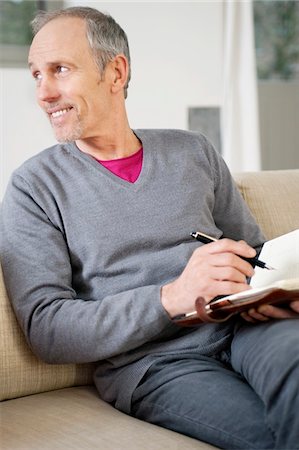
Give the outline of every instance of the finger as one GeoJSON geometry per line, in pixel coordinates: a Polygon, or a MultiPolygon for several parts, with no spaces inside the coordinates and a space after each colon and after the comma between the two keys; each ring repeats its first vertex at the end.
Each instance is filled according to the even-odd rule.
{"type": "Polygon", "coordinates": [[[299,314],[299,300],[295,300],[295,301],[290,302],[290,308],[294,311],[299,314]]]}
{"type": "Polygon", "coordinates": [[[241,315],[242,318],[248,322],[256,324],[254,323],[257,323],[257,320],[253,319],[247,312],[242,312],[241,315]]]}
{"type": "Polygon", "coordinates": [[[210,284],[205,287],[205,291],[206,293],[205,297],[207,300],[211,300],[217,296],[227,296],[233,294],[234,294],[248,290],[250,287],[245,283],[237,283],[229,281],[215,281],[215,279],[212,283],[211,281],[210,284]]]}
{"type": "Polygon", "coordinates": [[[251,308],[248,312],[248,314],[251,318],[256,320],[257,321],[268,321],[270,318],[261,313],[260,311],[253,308],[251,308]]]}
{"type": "Polygon", "coordinates": [[[237,276],[238,278],[243,277],[252,277],[254,274],[254,270],[250,263],[242,259],[238,256],[232,253],[223,253],[219,254],[215,254],[210,256],[209,263],[213,266],[222,270],[223,275],[218,279],[226,279],[230,280],[237,276]]]}
{"type": "Polygon", "coordinates": [[[213,253],[219,253],[226,252],[233,253],[237,255],[248,257],[252,257],[256,256],[256,250],[250,246],[244,241],[235,241],[230,239],[224,238],[207,245],[210,247],[210,251],[213,253]]]}
{"type": "Polygon", "coordinates": [[[293,311],[289,308],[281,308],[271,305],[263,305],[258,308],[259,312],[266,316],[270,318],[277,319],[285,319],[294,318],[298,317],[298,314],[293,311]]]}
{"type": "Polygon", "coordinates": [[[220,281],[228,281],[236,283],[241,283],[247,285],[246,276],[246,274],[245,274],[239,270],[233,267],[226,267],[218,268],[218,267],[213,270],[214,274],[214,279],[216,279],[220,281]]]}

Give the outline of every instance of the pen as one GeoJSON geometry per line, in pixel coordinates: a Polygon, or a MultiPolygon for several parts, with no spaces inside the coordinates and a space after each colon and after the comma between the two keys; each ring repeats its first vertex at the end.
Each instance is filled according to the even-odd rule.
{"type": "MultiPolygon", "coordinates": [[[[190,235],[195,239],[205,244],[206,244],[213,242],[218,240],[204,233],[200,232],[191,232],[190,235]]],[[[240,258],[248,262],[253,266],[257,266],[261,268],[264,268],[268,270],[275,270],[274,268],[261,261],[257,258],[256,257],[252,258],[248,258],[241,256],[240,257],[240,258]]]]}

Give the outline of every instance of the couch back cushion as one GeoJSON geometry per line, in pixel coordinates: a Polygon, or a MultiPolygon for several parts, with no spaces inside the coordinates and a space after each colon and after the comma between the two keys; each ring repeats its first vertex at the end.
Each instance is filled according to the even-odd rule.
{"type": "Polygon", "coordinates": [[[252,172],[235,174],[234,177],[240,190],[242,195],[265,235],[267,239],[271,239],[288,232],[299,228],[299,169],[283,170],[270,171],[252,172]]]}
{"type": "MultiPolygon", "coordinates": [[[[0,366],[0,400],[8,399],[71,386],[88,384],[92,383],[92,373],[94,368],[93,364],[75,365],[50,365],[41,361],[34,356],[27,344],[17,322],[6,292],[0,266],[0,353],[1,357],[0,366]]],[[[244,198],[268,239],[275,237],[299,227],[299,170],[291,170],[289,171],[276,171],[236,174],[235,179],[244,198]]]]}

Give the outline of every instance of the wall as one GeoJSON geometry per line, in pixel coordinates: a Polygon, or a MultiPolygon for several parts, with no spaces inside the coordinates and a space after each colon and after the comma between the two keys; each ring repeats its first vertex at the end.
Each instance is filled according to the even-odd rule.
{"type": "MultiPolygon", "coordinates": [[[[105,2],[90,1],[80,2],[71,1],[65,2],[66,6],[77,4],[89,5],[110,13],[126,31],[130,43],[132,62],[132,78],[128,94],[127,105],[130,123],[133,128],[143,127],[164,128],[187,128],[187,115],[189,106],[212,106],[219,105],[221,92],[222,19],[222,2],[117,2],[105,2]]],[[[46,119],[35,104],[34,95],[34,84],[27,69],[3,69],[0,71],[2,107],[0,111],[1,136],[0,147],[0,199],[1,199],[11,172],[27,158],[55,142],[46,119]]]]}
{"type": "Polygon", "coordinates": [[[262,169],[266,169],[271,170],[299,168],[299,81],[286,81],[272,80],[266,82],[261,80],[258,84],[259,107],[260,123],[260,134],[262,153],[262,169]]]}
{"type": "Polygon", "coordinates": [[[34,99],[34,85],[27,69],[1,69],[1,99],[0,122],[1,126],[0,157],[1,164],[0,167],[0,201],[4,192],[7,182],[12,171],[24,161],[42,149],[55,143],[51,130],[44,115],[37,106],[34,99]]]}

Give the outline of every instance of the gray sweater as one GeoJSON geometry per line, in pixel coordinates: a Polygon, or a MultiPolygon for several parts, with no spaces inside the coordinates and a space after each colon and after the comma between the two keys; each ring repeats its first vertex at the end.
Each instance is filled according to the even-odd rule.
{"type": "Polygon", "coordinates": [[[180,274],[198,243],[189,236],[189,232],[199,230],[216,237],[225,236],[235,239],[244,239],[255,248],[262,244],[263,236],[238,192],[222,159],[203,136],[188,132],[172,130],[135,130],[136,134],[142,142],[144,151],[143,167],[138,180],[132,185],[111,173],[90,156],[80,151],[75,144],[56,145],[31,158],[13,173],[2,205],[1,216],[0,254],[8,293],[29,345],[40,358],[50,363],[70,363],[99,362],[94,379],[102,397],[124,411],[129,411],[131,394],[140,379],[151,364],[159,356],[193,350],[209,355],[219,351],[227,344],[232,332],[232,320],[223,325],[208,324],[192,329],[182,329],[174,325],[161,305],[160,287],[180,274]]]}

